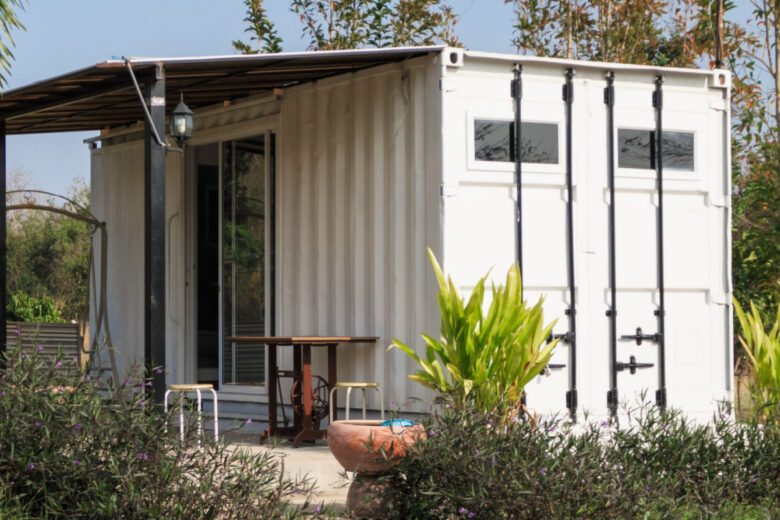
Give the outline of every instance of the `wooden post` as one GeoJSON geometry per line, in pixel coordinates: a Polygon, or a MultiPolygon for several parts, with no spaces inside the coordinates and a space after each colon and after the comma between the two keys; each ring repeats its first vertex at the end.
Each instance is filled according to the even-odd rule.
{"type": "Polygon", "coordinates": [[[165,165],[166,147],[156,139],[155,132],[163,139],[165,135],[165,78],[163,66],[159,63],[155,69],[154,75],[147,78],[145,89],[151,120],[146,120],[144,141],[145,167],[144,177],[145,181],[145,218],[144,222],[145,240],[145,346],[144,352],[147,374],[152,380],[153,400],[161,404],[166,387],[165,372],[166,359],[165,314],[165,260],[165,165]],[[163,370],[159,373],[153,368],[162,366],[163,370]]]}

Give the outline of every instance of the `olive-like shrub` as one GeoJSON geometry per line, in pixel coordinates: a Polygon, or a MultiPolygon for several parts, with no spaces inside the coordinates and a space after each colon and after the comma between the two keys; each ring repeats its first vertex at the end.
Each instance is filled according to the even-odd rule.
{"type": "Polygon", "coordinates": [[[149,382],[142,379],[128,379],[120,391],[110,391],[97,380],[66,367],[73,361],[61,357],[45,359],[36,352],[21,352],[17,349],[7,352],[4,369],[0,371],[0,511],[3,518],[75,518],[94,519],[141,518],[190,519],[297,518],[307,515],[308,503],[294,506],[287,503],[293,496],[310,493],[311,485],[306,481],[292,481],[284,477],[282,461],[270,453],[252,454],[233,448],[227,443],[204,439],[200,449],[197,443],[197,430],[191,420],[185,422],[185,442],[180,442],[178,429],[167,426],[172,412],[167,415],[148,399],[149,382]]]}
{"type": "Polygon", "coordinates": [[[696,424],[674,411],[662,412],[648,404],[625,411],[618,419],[593,421],[578,426],[558,419],[502,421],[473,407],[445,407],[431,417],[426,425],[427,439],[410,446],[410,454],[384,478],[392,507],[391,518],[440,519],[530,519],[772,518],[780,514],[780,433],[777,428],[735,423],[728,414],[718,414],[710,424],[696,424]]]}

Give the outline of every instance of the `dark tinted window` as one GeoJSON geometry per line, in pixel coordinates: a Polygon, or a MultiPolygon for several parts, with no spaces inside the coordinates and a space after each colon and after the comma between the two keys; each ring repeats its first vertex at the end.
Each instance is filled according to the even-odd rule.
{"type": "MultiPolygon", "coordinates": [[[[515,158],[514,149],[514,122],[504,121],[475,120],[475,159],[485,161],[513,162],[515,158]]],[[[530,163],[558,164],[558,133],[557,124],[541,123],[532,123],[522,123],[521,145],[523,162],[530,163]]]]}
{"type": "MultiPolygon", "coordinates": [[[[619,153],[618,160],[618,167],[625,168],[654,169],[656,155],[655,132],[647,130],[619,129],[618,134],[619,153]]],[[[663,169],[671,169],[692,171],[694,164],[694,133],[680,132],[663,132],[663,169]]]]}

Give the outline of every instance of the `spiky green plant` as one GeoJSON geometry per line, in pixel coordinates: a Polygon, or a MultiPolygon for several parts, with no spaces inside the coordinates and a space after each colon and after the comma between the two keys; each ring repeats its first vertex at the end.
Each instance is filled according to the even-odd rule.
{"type": "Polygon", "coordinates": [[[751,363],[755,378],[751,393],[756,405],[759,418],[780,423],[780,308],[778,308],[775,322],[768,331],[764,324],[759,311],[752,301],[750,313],[746,314],[735,298],[734,306],[741,328],[739,339],[751,363]]]}
{"type": "Polygon", "coordinates": [[[441,340],[422,334],[425,345],[425,358],[420,357],[411,347],[395,338],[389,349],[398,348],[414,360],[422,369],[408,377],[449,397],[459,407],[470,401],[479,409],[505,416],[518,408],[525,385],[546,368],[558,341],[547,342],[554,322],[545,326],[543,320],[543,297],[530,309],[523,299],[519,268],[514,264],[508,271],[504,286],[492,287],[492,299],[487,313],[482,312],[487,274],[478,281],[467,301],[461,297],[452,279],[445,276],[432,251],[428,248],[428,254],[439,284],[438,302],[441,314],[441,340]]]}

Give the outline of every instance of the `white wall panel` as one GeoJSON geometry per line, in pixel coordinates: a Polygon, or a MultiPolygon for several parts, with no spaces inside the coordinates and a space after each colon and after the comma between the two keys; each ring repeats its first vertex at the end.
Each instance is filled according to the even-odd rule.
{"type": "MultiPolygon", "coordinates": [[[[435,299],[435,281],[425,253],[426,245],[440,250],[439,190],[441,157],[438,76],[435,67],[428,67],[431,57],[286,90],[282,103],[278,178],[278,314],[280,334],[361,335],[381,337],[376,345],[340,346],[338,371],[340,380],[378,381],[384,387],[388,402],[407,403],[413,396],[429,399],[432,395],[406,377],[417,369],[400,351],[385,351],[394,336],[419,348],[421,332],[437,333],[439,323],[435,299]]],[[[314,351],[314,372],[326,374],[325,352],[314,351]]],[[[290,364],[290,353],[285,353],[279,364],[290,364]]],[[[375,407],[379,402],[372,396],[369,404],[375,407]]]]}
{"type": "MultiPolygon", "coordinates": [[[[91,184],[91,208],[96,217],[106,223],[108,251],[107,256],[107,310],[111,334],[119,367],[120,377],[136,363],[142,365],[144,356],[144,315],[143,311],[144,285],[144,205],[143,144],[139,141],[134,143],[96,149],[92,151],[91,184]]],[[[99,239],[95,240],[95,248],[99,251],[99,239]]]]}
{"type": "MultiPolygon", "coordinates": [[[[108,315],[112,340],[116,351],[120,376],[135,365],[142,367],[144,359],[144,168],[143,142],[137,141],[99,148],[92,151],[91,180],[91,197],[92,211],[98,219],[106,222],[108,239],[107,270],[107,283],[108,315]]],[[[183,347],[184,307],[184,276],[182,200],[182,177],[179,154],[169,153],[166,158],[166,359],[169,383],[184,381],[184,351],[183,347]]],[[[96,270],[99,274],[100,259],[98,254],[96,270]]],[[[99,251],[99,238],[95,239],[95,248],[99,251]]],[[[92,302],[93,317],[96,308],[92,302]]]]}

